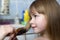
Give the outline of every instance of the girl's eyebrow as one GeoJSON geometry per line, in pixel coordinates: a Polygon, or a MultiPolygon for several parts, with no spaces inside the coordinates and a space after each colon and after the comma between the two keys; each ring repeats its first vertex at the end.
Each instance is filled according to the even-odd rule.
{"type": "Polygon", "coordinates": [[[32,16],[36,14],[31,14],[31,16],[32,16]]]}
{"type": "Polygon", "coordinates": [[[33,15],[35,13],[31,12],[30,11],[29,15],[33,15]]]}

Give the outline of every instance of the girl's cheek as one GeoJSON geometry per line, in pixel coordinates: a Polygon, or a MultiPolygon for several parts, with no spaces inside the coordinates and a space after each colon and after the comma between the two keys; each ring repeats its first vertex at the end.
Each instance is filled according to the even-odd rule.
{"type": "Polygon", "coordinates": [[[42,16],[38,17],[37,16],[36,23],[38,27],[39,28],[43,30],[45,29],[47,24],[47,20],[45,16],[41,15],[42,16]]]}

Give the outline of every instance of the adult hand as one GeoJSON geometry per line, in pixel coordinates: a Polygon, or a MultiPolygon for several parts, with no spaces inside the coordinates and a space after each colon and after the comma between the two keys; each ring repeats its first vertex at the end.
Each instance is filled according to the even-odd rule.
{"type": "Polygon", "coordinates": [[[0,40],[3,40],[6,36],[6,35],[14,32],[14,28],[10,25],[0,25],[0,40]]]}

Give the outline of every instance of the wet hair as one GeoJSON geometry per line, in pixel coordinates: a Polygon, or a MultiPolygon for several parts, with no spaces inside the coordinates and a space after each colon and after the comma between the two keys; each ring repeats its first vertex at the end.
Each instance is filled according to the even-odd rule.
{"type": "Polygon", "coordinates": [[[35,8],[38,13],[41,13],[47,16],[47,23],[46,32],[47,30],[48,35],[50,38],[50,40],[60,40],[60,6],[57,2],[56,0],[35,0],[30,6],[30,10],[33,8],[35,8]]]}

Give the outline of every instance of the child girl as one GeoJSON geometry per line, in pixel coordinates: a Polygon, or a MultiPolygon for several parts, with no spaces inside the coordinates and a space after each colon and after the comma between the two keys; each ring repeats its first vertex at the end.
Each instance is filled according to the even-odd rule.
{"type": "Polygon", "coordinates": [[[57,2],[56,0],[36,0],[31,4],[30,9],[30,15],[31,17],[30,24],[33,29],[35,33],[40,33],[42,35],[38,38],[34,40],[60,40],[60,7],[58,6],[60,6],[57,2]]]}

